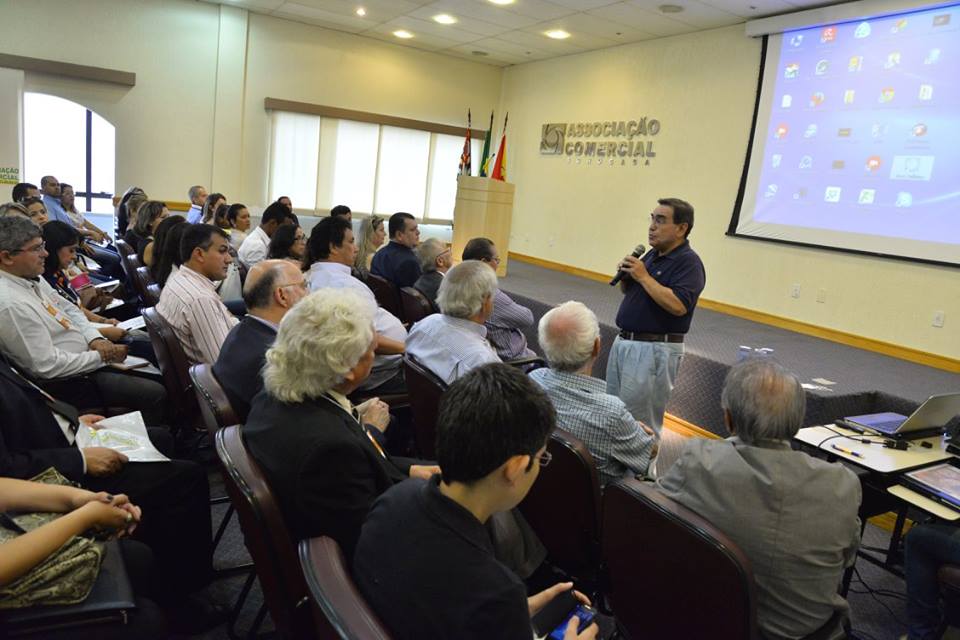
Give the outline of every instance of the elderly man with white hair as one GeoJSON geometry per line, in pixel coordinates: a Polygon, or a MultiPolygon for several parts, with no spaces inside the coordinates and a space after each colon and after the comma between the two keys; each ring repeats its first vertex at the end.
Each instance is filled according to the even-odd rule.
{"type": "Polygon", "coordinates": [[[756,358],[739,363],[730,370],[720,397],[725,423],[732,436],[724,440],[690,439],[678,460],[658,482],[661,492],[713,523],[739,547],[750,561],[757,588],[757,622],[763,637],[772,640],[803,638],[823,628],[825,639],[846,637],[841,626],[849,607],[837,591],[843,571],[854,563],[860,538],[859,508],[861,500],[860,482],[852,472],[841,465],[828,463],[791,449],[790,441],[802,424],[805,410],[805,395],[798,378],[771,359],[756,358]]]}
{"type": "Polygon", "coordinates": [[[429,238],[418,246],[415,250],[421,269],[422,273],[413,286],[417,290],[429,300],[434,309],[438,310],[436,300],[439,288],[447,271],[451,268],[453,263],[451,249],[443,242],[436,238],[429,238]]]}
{"type": "Polygon", "coordinates": [[[390,486],[408,477],[428,478],[440,468],[415,464],[412,460],[388,456],[375,441],[364,425],[383,430],[389,419],[388,407],[378,400],[367,405],[362,413],[346,398],[369,376],[378,339],[374,329],[374,306],[355,291],[328,288],[317,290],[303,299],[282,318],[274,345],[267,351],[263,377],[264,389],[253,400],[251,411],[242,429],[246,446],[264,472],[279,501],[286,523],[296,539],[326,535],[335,539],[350,559],[362,524],[372,502],[390,486]]]}
{"type": "Polygon", "coordinates": [[[439,288],[437,299],[441,312],[422,319],[411,328],[406,343],[406,353],[414,356],[421,364],[449,385],[474,368],[487,363],[501,361],[486,338],[487,331],[484,324],[493,311],[493,301],[497,288],[496,274],[480,261],[465,261],[449,270],[439,288]]]}
{"type": "Polygon", "coordinates": [[[599,324],[594,313],[581,302],[569,301],[549,311],[541,318],[538,329],[539,342],[550,366],[532,371],[530,377],[542,386],[553,403],[558,415],[558,425],[584,442],[594,458],[602,486],[625,475],[647,476],[658,449],[658,440],[653,430],[634,419],[621,399],[606,392],[606,382],[590,375],[601,348],[599,324]]]}

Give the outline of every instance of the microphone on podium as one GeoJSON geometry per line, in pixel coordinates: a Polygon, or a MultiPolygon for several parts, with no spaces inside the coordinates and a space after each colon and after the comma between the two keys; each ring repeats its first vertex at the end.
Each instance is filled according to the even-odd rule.
{"type": "MultiPolygon", "coordinates": [[[[638,244],[633,251],[632,256],[636,258],[640,258],[644,254],[646,250],[644,244],[638,244]]],[[[609,281],[610,286],[614,286],[618,284],[623,278],[626,273],[622,271],[618,271],[616,275],[609,281]]]]}

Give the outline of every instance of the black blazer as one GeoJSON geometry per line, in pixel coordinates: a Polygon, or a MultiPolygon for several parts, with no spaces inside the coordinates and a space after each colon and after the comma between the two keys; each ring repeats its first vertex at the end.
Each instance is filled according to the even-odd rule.
{"type": "Polygon", "coordinates": [[[429,300],[435,311],[439,312],[436,300],[439,287],[443,280],[444,275],[436,271],[431,271],[422,274],[414,284],[414,288],[424,295],[429,300]]]}
{"type": "Polygon", "coordinates": [[[394,484],[408,477],[410,460],[383,458],[370,441],[357,421],[332,400],[320,398],[294,404],[281,402],[262,390],[253,401],[248,419],[241,429],[247,448],[262,469],[279,503],[292,535],[297,539],[326,535],[334,538],[340,545],[347,557],[351,559],[365,517],[375,499],[394,484]]]}
{"type": "Polygon", "coordinates": [[[83,478],[83,459],[79,450],[68,442],[42,394],[18,376],[6,362],[0,359],[0,476],[27,480],[52,466],[70,480],[79,481],[83,478]]]}
{"type": "Polygon", "coordinates": [[[247,420],[252,400],[263,389],[261,371],[265,362],[265,353],[272,345],[276,337],[276,332],[273,328],[247,314],[229,333],[225,339],[216,362],[213,367],[213,373],[223,388],[241,423],[247,420]]]}

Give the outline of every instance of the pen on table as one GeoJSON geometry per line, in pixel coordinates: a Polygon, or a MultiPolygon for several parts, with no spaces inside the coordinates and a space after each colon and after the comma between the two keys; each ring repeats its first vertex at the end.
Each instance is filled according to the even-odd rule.
{"type": "Polygon", "coordinates": [[[856,452],[849,449],[843,448],[835,444],[831,444],[833,449],[852,456],[858,458],[862,458],[861,454],[856,452]]]}

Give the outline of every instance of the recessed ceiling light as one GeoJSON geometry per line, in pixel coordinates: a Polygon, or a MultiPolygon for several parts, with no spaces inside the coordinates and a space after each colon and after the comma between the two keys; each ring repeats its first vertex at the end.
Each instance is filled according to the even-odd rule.
{"type": "Polygon", "coordinates": [[[488,56],[488,52],[479,50],[473,50],[475,51],[471,51],[471,54],[475,56],[482,57],[488,56]]]}
{"type": "Polygon", "coordinates": [[[362,17],[366,16],[366,9],[363,7],[358,7],[355,12],[357,16],[362,17]]]}
{"type": "Polygon", "coordinates": [[[433,15],[433,20],[438,23],[446,25],[456,24],[459,21],[454,17],[447,14],[439,14],[434,16],[433,15]]]}
{"type": "Polygon", "coordinates": [[[489,0],[491,3],[499,5],[506,5],[513,4],[515,0],[489,0]]]}
{"type": "Polygon", "coordinates": [[[403,39],[409,39],[414,37],[414,34],[408,31],[400,29],[402,30],[397,30],[393,32],[393,36],[403,39]]]}
{"type": "Polygon", "coordinates": [[[673,14],[680,13],[684,11],[684,7],[679,5],[671,4],[664,4],[658,6],[659,12],[666,14],[673,14]]]}
{"type": "Polygon", "coordinates": [[[555,29],[544,32],[547,37],[560,40],[564,39],[569,38],[571,34],[561,29],[555,29]]]}

